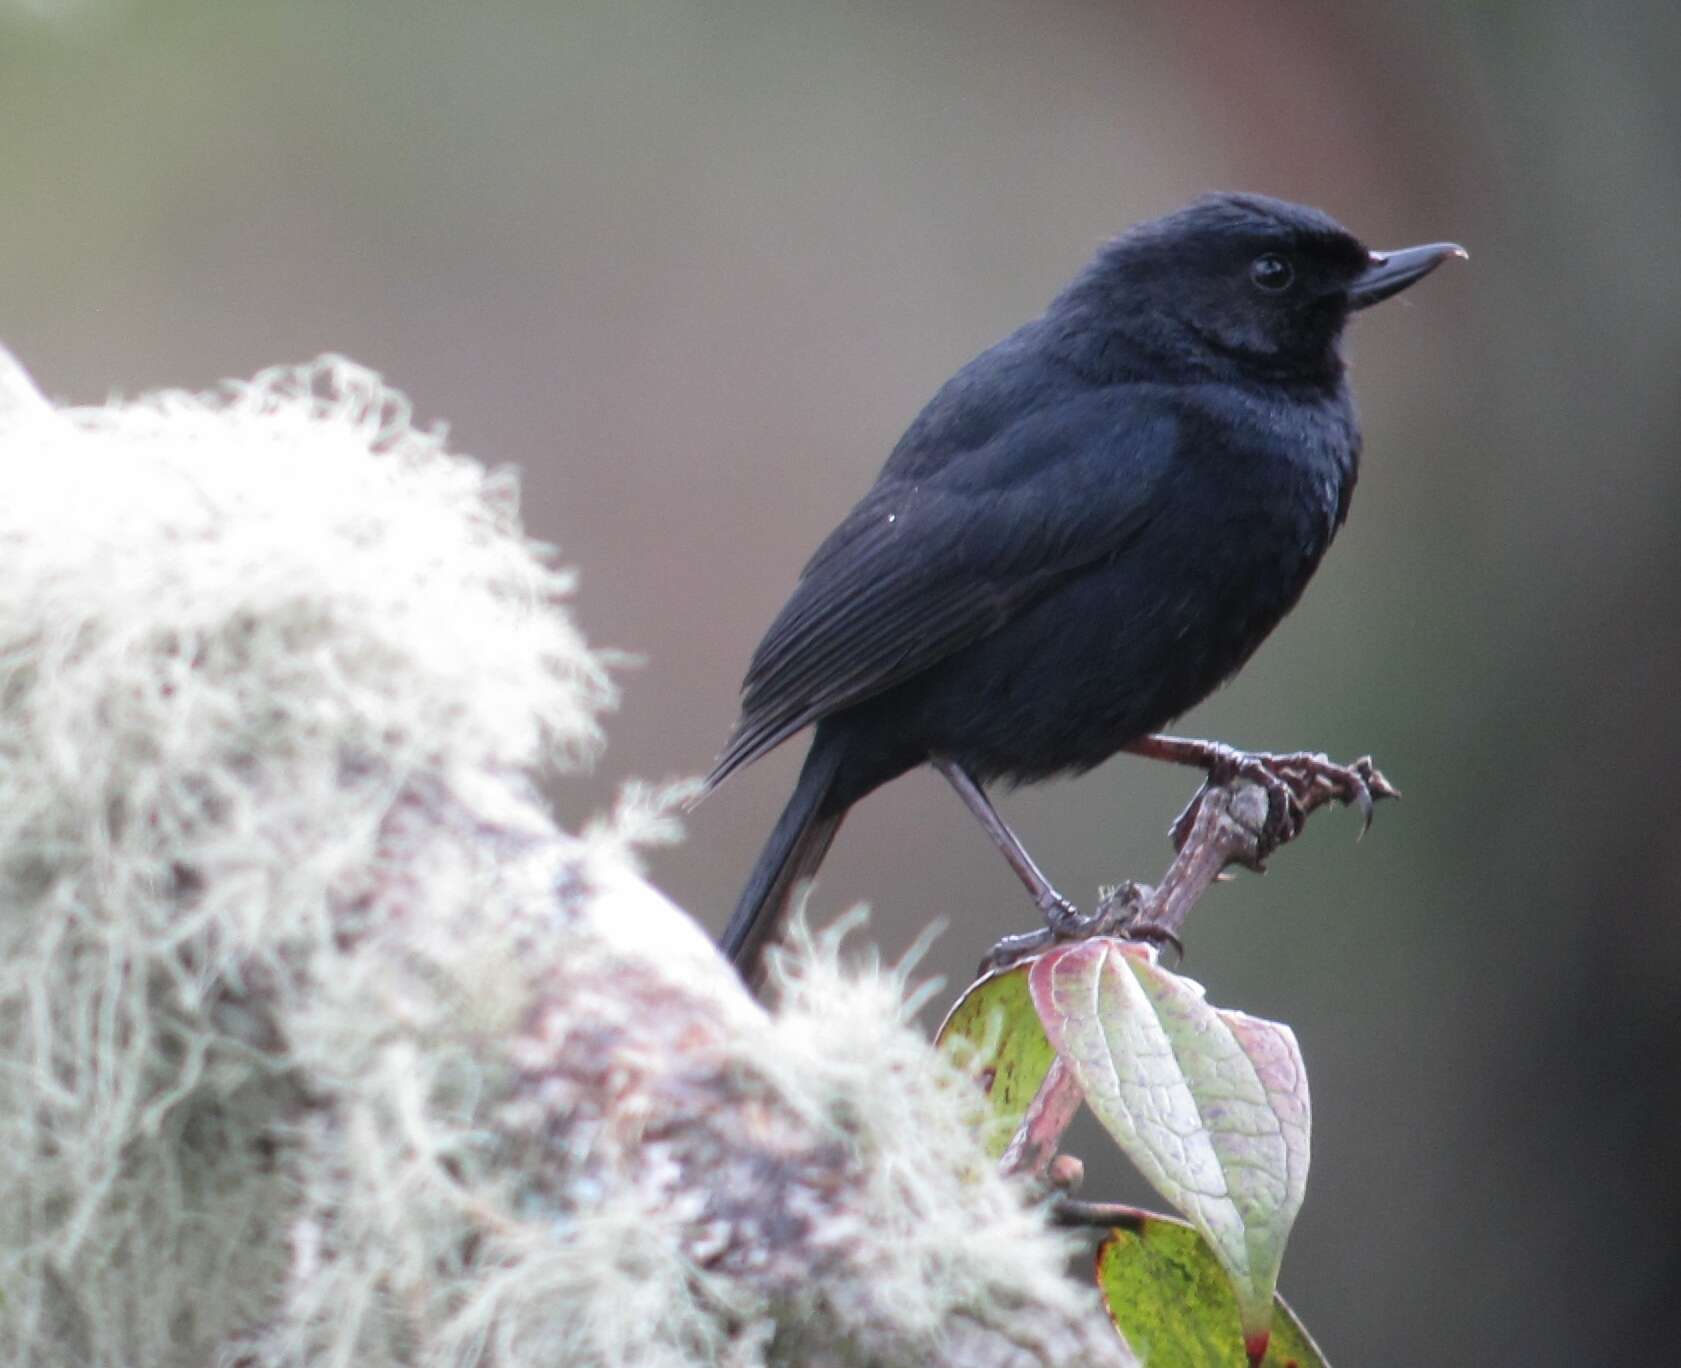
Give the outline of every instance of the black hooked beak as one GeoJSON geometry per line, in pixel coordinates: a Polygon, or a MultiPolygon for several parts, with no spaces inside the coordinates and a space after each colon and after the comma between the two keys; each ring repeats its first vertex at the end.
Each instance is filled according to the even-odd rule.
{"type": "Polygon", "coordinates": [[[1459,245],[1452,243],[1436,243],[1387,252],[1372,252],[1367,268],[1349,285],[1348,297],[1351,308],[1358,310],[1388,299],[1427,275],[1450,256],[1468,260],[1468,253],[1459,245]]]}

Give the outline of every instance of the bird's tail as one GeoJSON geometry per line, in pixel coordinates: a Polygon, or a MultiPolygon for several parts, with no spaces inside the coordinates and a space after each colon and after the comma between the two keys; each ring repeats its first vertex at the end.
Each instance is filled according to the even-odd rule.
{"type": "Polygon", "coordinates": [[[815,739],[795,788],[750,875],[719,944],[721,949],[750,984],[759,977],[763,953],[779,928],[795,885],[813,874],[825,856],[844,817],[847,805],[831,801],[842,748],[823,745],[815,739]]]}

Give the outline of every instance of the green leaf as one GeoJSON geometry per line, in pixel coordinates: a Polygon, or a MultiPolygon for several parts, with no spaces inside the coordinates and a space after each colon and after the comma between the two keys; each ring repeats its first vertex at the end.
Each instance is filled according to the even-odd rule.
{"type": "Polygon", "coordinates": [[[1096,939],[1051,950],[1029,966],[1030,986],[1047,1034],[1083,1089],[1087,1103],[1147,1179],[1199,1231],[1230,1278],[1245,1337],[1264,1336],[1270,1323],[1277,1277],[1288,1235],[1305,1193],[1309,1156],[1309,1103],[1305,1067],[1289,1028],[1207,1005],[1200,985],[1162,970],[1149,948],[1128,942],[1096,939]]]}
{"type": "Polygon", "coordinates": [[[1000,1158],[1027,1116],[1028,1109],[1056,1058],[1030,994],[1026,963],[979,979],[957,1000],[936,1034],[936,1045],[950,1053],[959,1065],[976,1077],[987,1097],[993,1122],[984,1140],[991,1158],[1000,1158]]]}
{"type": "Polygon", "coordinates": [[[1229,1280],[1201,1237],[1190,1226],[1165,1218],[1146,1218],[1134,1228],[1116,1229],[1100,1246],[1097,1257],[1097,1280],[1111,1317],[1130,1346],[1150,1368],[1312,1368],[1329,1368],[1322,1353],[1282,1298],[1276,1298],[1271,1336],[1245,1341],[1229,1280]]]}

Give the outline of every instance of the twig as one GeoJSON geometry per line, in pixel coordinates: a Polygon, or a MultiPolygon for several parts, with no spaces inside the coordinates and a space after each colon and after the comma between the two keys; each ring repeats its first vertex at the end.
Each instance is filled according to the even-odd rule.
{"type": "Polygon", "coordinates": [[[1140,1230],[1146,1221],[1168,1219],[1157,1213],[1123,1203],[1087,1201],[1064,1197],[1052,1203],[1049,1213],[1053,1222],[1061,1227],[1140,1230]]]}
{"type": "Polygon", "coordinates": [[[1099,905],[1098,913],[1113,916],[1116,934],[1132,939],[1166,940],[1178,944],[1190,909],[1231,864],[1250,866],[1260,862],[1269,812],[1268,794],[1258,783],[1244,780],[1208,788],[1201,793],[1190,829],[1172,864],[1154,889],[1129,883],[1110,893],[1099,905]]]}
{"type": "Polygon", "coordinates": [[[1328,802],[1356,803],[1369,825],[1372,801],[1400,796],[1366,756],[1349,767],[1333,766],[1322,756],[1305,754],[1264,757],[1276,783],[1271,789],[1248,776],[1205,786],[1174,825],[1178,847],[1176,858],[1154,890],[1129,883],[1113,891],[1100,902],[1096,919],[1123,937],[1179,944],[1187,914],[1206,890],[1233,864],[1261,872],[1272,852],[1302,834],[1308,815],[1328,802]]]}
{"type": "Polygon", "coordinates": [[[1055,1157],[1061,1138],[1084,1102],[1084,1095],[1072,1072],[1060,1056],[1055,1059],[1031,1102],[1021,1125],[999,1162],[1000,1169],[1006,1173],[1044,1173],[1055,1157]]]}

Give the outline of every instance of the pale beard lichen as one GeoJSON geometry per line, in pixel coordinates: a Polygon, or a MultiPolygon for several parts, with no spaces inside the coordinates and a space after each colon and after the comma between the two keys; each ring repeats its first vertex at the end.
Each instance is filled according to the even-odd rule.
{"type": "Polygon", "coordinates": [[[784,1007],[772,1017],[755,1005],[694,923],[634,873],[625,837],[663,837],[676,790],[630,796],[616,821],[577,840],[557,831],[533,794],[531,775],[590,755],[612,686],[558,603],[570,582],[518,528],[513,480],[449,453],[372,374],[338,360],[269,374],[215,396],[166,395],[84,411],[54,410],[0,360],[0,1027],[0,1362],[23,1365],[354,1366],[995,1365],[1126,1362],[1091,1293],[1064,1278],[1065,1245],[986,1160],[975,1134],[975,1096],[916,1031],[902,974],[841,969],[836,938],[804,939],[781,967],[784,1007]]]}
{"type": "MultiPolygon", "coordinates": [[[[339,360],[269,373],[215,395],[164,394],[82,411],[50,409],[7,357],[0,442],[0,1128],[0,1361],[129,1365],[198,1360],[224,1333],[273,1313],[267,1301],[293,1257],[282,1213],[294,1198],[297,1157],[275,1142],[317,1087],[295,1017],[347,968],[353,922],[379,920],[373,892],[397,859],[388,830],[394,797],[419,781],[507,775],[587,758],[599,742],[595,715],[612,697],[602,668],[556,604],[571,582],[519,529],[515,480],[446,451],[441,437],[411,427],[405,402],[369,372],[339,360]]],[[[413,882],[409,916],[456,913],[474,890],[448,876],[413,882]]]]}

